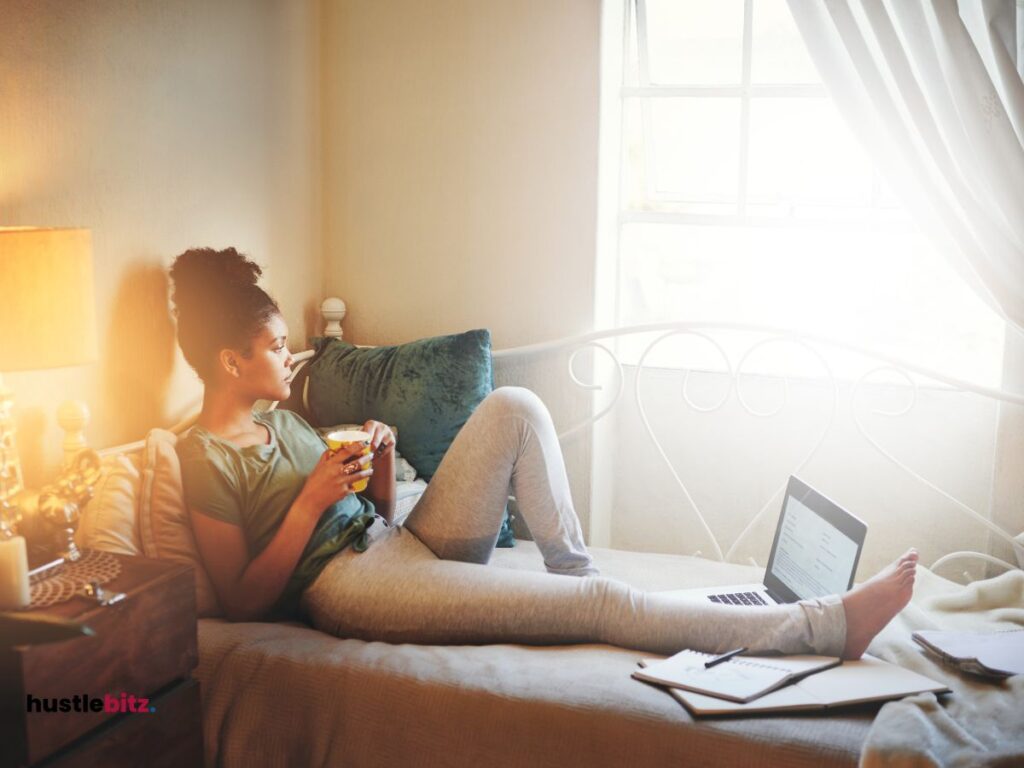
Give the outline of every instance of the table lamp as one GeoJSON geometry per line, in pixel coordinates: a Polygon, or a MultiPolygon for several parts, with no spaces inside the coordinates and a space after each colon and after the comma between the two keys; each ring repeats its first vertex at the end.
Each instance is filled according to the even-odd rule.
{"type": "Polygon", "coordinates": [[[23,488],[23,479],[16,448],[13,411],[14,393],[3,385],[3,372],[46,369],[76,365],[96,361],[97,353],[90,230],[66,228],[0,227],[0,507],[23,488]]]}

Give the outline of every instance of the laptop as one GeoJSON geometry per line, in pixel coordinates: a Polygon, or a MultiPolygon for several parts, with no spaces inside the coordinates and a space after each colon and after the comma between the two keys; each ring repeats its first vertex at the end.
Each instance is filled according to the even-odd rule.
{"type": "Polygon", "coordinates": [[[865,523],[793,475],[788,483],[763,583],[680,590],[672,590],[673,594],[689,598],[707,599],[718,604],[752,606],[780,604],[845,592],[851,588],[867,530],[865,523]]]}

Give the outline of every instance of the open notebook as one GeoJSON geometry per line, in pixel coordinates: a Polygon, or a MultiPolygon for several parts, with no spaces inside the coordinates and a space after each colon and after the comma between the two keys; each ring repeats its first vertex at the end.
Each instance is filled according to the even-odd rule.
{"type": "Polygon", "coordinates": [[[840,665],[840,658],[812,655],[779,657],[738,656],[709,668],[704,664],[717,656],[691,650],[685,650],[665,660],[651,662],[633,673],[633,677],[667,686],[680,688],[738,702],[750,701],[800,678],[840,665]]]}
{"type": "MultiPolygon", "coordinates": [[[[769,712],[822,710],[841,706],[898,699],[908,695],[924,692],[942,693],[950,691],[946,686],[926,677],[865,654],[859,661],[848,661],[819,673],[811,675],[747,703],[732,701],[675,688],[667,688],[668,692],[696,716],[719,715],[740,715],[769,712]]],[[[644,667],[649,661],[644,660],[639,663],[644,667]]],[[[650,660],[650,666],[658,663],[650,660]]]]}

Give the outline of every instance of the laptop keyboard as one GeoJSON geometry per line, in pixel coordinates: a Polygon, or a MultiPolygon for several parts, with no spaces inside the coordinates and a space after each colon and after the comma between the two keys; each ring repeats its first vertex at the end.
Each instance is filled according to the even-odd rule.
{"type": "Polygon", "coordinates": [[[735,605],[768,605],[768,603],[762,598],[760,594],[752,592],[745,592],[741,593],[733,593],[713,595],[708,596],[709,600],[716,603],[735,605]]]}

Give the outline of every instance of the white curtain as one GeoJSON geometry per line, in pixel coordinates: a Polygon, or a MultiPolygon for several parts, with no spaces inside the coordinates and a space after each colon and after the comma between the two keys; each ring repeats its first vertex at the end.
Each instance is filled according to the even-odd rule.
{"type": "Polygon", "coordinates": [[[844,0],[789,0],[789,5],[808,50],[840,111],[861,137],[891,185],[929,233],[933,234],[959,273],[992,306],[1019,329],[1024,328],[1024,82],[1021,77],[1015,0],[844,0]]]}

